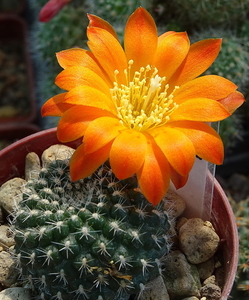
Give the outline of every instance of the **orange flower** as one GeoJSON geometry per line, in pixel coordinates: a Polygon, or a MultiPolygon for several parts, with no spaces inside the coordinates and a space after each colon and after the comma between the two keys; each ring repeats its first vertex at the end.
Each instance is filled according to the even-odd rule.
{"type": "Polygon", "coordinates": [[[76,48],[57,53],[58,62],[64,70],[58,75],[55,82],[61,88],[68,91],[53,97],[46,102],[42,109],[42,116],[52,115],[61,117],[57,131],[59,140],[66,142],[83,137],[82,143],[75,152],[71,160],[71,176],[73,180],[87,177],[109,158],[111,167],[117,178],[124,179],[136,174],[140,188],[147,199],[156,206],[164,196],[171,180],[177,188],[182,187],[186,182],[190,171],[194,163],[196,155],[215,164],[221,164],[223,160],[223,145],[219,135],[206,123],[224,119],[244,102],[243,95],[236,91],[237,86],[225,78],[212,75],[199,77],[214,61],[220,51],[221,39],[204,40],[191,45],[186,33],[167,32],[158,37],[155,22],[149,13],[144,8],[138,8],[129,18],[125,30],[123,49],[113,28],[108,22],[89,14],[90,23],[87,30],[89,51],[76,48]]]}

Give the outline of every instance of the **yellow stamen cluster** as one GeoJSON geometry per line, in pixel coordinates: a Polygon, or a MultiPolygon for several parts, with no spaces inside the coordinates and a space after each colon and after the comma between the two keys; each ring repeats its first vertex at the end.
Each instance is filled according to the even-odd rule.
{"type": "MultiPolygon", "coordinates": [[[[159,77],[157,69],[150,66],[140,68],[140,70],[134,73],[132,80],[131,79],[131,67],[134,61],[129,61],[128,70],[125,70],[127,85],[117,83],[117,79],[114,83],[114,87],[111,90],[111,96],[117,110],[117,115],[120,119],[120,122],[129,128],[141,131],[147,130],[156,127],[160,126],[166,123],[170,120],[170,115],[178,106],[173,100],[174,91],[179,87],[175,87],[173,91],[168,95],[169,85],[164,83],[166,79],[165,77],[159,77]]],[[[118,71],[115,71],[115,76],[118,75],[118,71]]]]}

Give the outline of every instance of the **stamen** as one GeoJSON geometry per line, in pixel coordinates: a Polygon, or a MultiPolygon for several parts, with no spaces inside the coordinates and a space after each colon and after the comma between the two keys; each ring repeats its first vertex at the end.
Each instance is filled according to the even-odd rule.
{"type": "Polygon", "coordinates": [[[128,69],[124,70],[125,77],[127,81],[126,85],[122,84],[118,84],[117,77],[119,71],[115,69],[114,76],[116,81],[114,82],[113,87],[110,91],[111,92],[112,100],[116,107],[118,116],[121,124],[131,129],[142,131],[164,125],[170,120],[170,116],[172,113],[178,106],[174,101],[174,93],[179,87],[175,86],[172,92],[168,94],[169,85],[165,83],[167,77],[160,77],[158,74],[158,70],[154,67],[153,69],[149,64],[145,67],[141,67],[139,71],[134,72],[132,79],[131,76],[131,68],[134,62],[131,59],[128,63],[128,69]]]}

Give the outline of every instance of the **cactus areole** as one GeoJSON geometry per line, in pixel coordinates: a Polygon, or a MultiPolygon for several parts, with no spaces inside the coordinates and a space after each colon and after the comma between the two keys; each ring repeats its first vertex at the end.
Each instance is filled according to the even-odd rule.
{"type": "Polygon", "coordinates": [[[137,188],[137,181],[135,177],[120,181],[114,175],[108,165],[102,165],[93,175],[75,182],[70,181],[69,161],[57,160],[41,170],[38,178],[28,181],[23,193],[23,198],[16,213],[13,221],[15,228],[15,254],[25,282],[39,299],[87,299],[91,300],[104,299],[118,299],[128,294],[139,294],[144,290],[146,283],[161,274],[161,265],[162,257],[169,252],[170,244],[166,233],[170,227],[167,215],[161,205],[152,206],[137,188]]]}

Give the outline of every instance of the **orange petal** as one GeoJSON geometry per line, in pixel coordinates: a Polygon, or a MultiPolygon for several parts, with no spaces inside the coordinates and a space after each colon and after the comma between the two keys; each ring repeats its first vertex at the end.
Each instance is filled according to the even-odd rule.
{"type": "Polygon", "coordinates": [[[112,140],[117,136],[119,135],[122,130],[124,130],[124,126],[120,124],[120,120],[116,118],[108,117],[102,117],[97,119],[96,119],[90,123],[85,133],[84,139],[83,141],[85,145],[85,152],[86,154],[94,152],[101,148],[112,140]]]}
{"type": "Polygon", "coordinates": [[[189,50],[190,44],[187,34],[184,32],[180,32],[167,35],[165,38],[161,39],[158,45],[153,64],[155,65],[158,70],[158,74],[162,77],[162,76],[166,76],[167,81],[180,65],[185,58],[189,50]]]}
{"type": "Polygon", "coordinates": [[[107,31],[101,28],[95,27],[91,27],[87,29],[87,33],[89,40],[88,45],[93,54],[101,66],[106,72],[112,82],[116,81],[116,77],[114,75],[114,71],[118,70],[120,72],[117,76],[119,83],[125,83],[125,75],[123,71],[127,68],[127,62],[125,54],[123,49],[119,42],[107,31]]]}
{"type": "Polygon", "coordinates": [[[165,32],[158,37],[158,43],[162,42],[160,41],[162,40],[167,36],[171,34],[175,33],[175,31],[168,31],[166,32],[165,32]]]}
{"type": "Polygon", "coordinates": [[[225,107],[215,100],[203,98],[198,98],[194,99],[191,99],[184,102],[180,104],[178,108],[174,110],[172,114],[170,116],[170,121],[185,120],[199,121],[208,122],[213,122],[217,121],[222,120],[230,116],[230,114],[225,108],[225,107]]]}
{"type": "Polygon", "coordinates": [[[189,53],[181,65],[175,73],[170,80],[170,85],[175,86],[179,86],[195,78],[207,70],[216,58],[220,50],[221,44],[221,39],[205,39],[207,40],[200,41],[193,44],[190,47],[189,53]]]}
{"type": "Polygon", "coordinates": [[[75,88],[68,92],[64,100],[65,103],[73,104],[75,105],[79,105],[90,106],[99,108],[116,113],[116,110],[114,105],[110,98],[109,98],[104,94],[100,91],[94,88],[87,86],[80,86],[75,88]]]}
{"type": "Polygon", "coordinates": [[[85,132],[91,121],[104,116],[112,116],[112,114],[102,109],[97,108],[93,107],[83,106],[74,106],[64,113],[60,120],[58,124],[57,133],[58,139],[63,142],[67,142],[75,140],[83,136],[85,132]]]}
{"type": "Polygon", "coordinates": [[[185,176],[190,172],[195,161],[196,152],[194,146],[192,142],[185,134],[178,130],[172,128],[166,127],[163,127],[156,129],[149,132],[154,138],[155,141],[162,151],[170,164],[180,175],[185,176]]]}
{"type": "Polygon", "coordinates": [[[169,186],[170,178],[170,168],[165,156],[160,149],[153,140],[152,138],[148,138],[147,147],[147,151],[145,157],[144,163],[140,170],[137,173],[138,182],[142,192],[149,202],[150,202],[154,205],[156,205],[162,200],[166,193],[169,186]]]}
{"type": "Polygon", "coordinates": [[[43,117],[48,116],[62,116],[65,111],[66,111],[73,106],[72,104],[64,103],[64,100],[67,93],[62,93],[52,97],[44,103],[41,109],[41,114],[43,117]]]}
{"type": "Polygon", "coordinates": [[[174,94],[174,101],[178,104],[192,98],[196,98],[197,95],[200,98],[207,98],[211,99],[216,100],[226,97],[236,90],[237,86],[229,80],[219,76],[213,75],[208,75],[206,76],[202,76],[188,82],[181,86],[174,94]]]}
{"type": "Polygon", "coordinates": [[[109,77],[107,77],[105,73],[99,65],[96,59],[91,52],[84,49],[78,48],[71,48],[73,49],[69,49],[58,52],[56,55],[58,62],[63,69],[69,68],[70,67],[79,66],[88,68],[102,78],[109,84],[109,77]]]}
{"type": "Polygon", "coordinates": [[[89,154],[85,154],[84,149],[84,144],[81,144],[76,150],[72,156],[71,160],[70,161],[70,174],[73,181],[79,180],[79,179],[88,177],[89,176],[101,165],[108,159],[110,150],[112,143],[113,142],[110,142],[103,147],[97,151],[89,154]]]}
{"type": "Polygon", "coordinates": [[[223,144],[221,139],[217,133],[212,127],[205,123],[188,121],[177,121],[179,122],[168,123],[170,127],[179,130],[185,134],[192,142],[195,148],[197,155],[202,158],[210,162],[218,165],[223,162],[224,154],[223,144]]]}
{"type": "Polygon", "coordinates": [[[65,90],[70,90],[79,86],[86,85],[95,88],[99,90],[103,93],[108,96],[110,95],[110,88],[107,84],[105,80],[104,80],[98,75],[89,69],[84,67],[78,66],[75,66],[67,68],[57,75],[55,82],[59,87],[65,90]]]}
{"type": "Polygon", "coordinates": [[[132,66],[133,70],[138,71],[142,67],[146,67],[149,63],[151,66],[154,55],[156,51],[158,37],[157,32],[156,26],[154,20],[150,14],[143,8],[139,7],[129,18],[126,25],[124,39],[124,46],[126,55],[128,61],[133,59],[134,63],[132,66]]]}
{"type": "Polygon", "coordinates": [[[89,27],[96,27],[101,28],[107,31],[111,34],[118,40],[118,37],[115,30],[108,22],[97,16],[89,14],[87,14],[88,18],[90,22],[89,23],[89,27]]]}
{"type": "Polygon", "coordinates": [[[136,173],[141,167],[144,161],[144,158],[147,147],[147,141],[144,135],[138,131],[132,130],[124,130],[116,137],[112,145],[110,153],[110,164],[113,171],[117,178],[124,179],[130,177],[136,173]]]}
{"type": "Polygon", "coordinates": [[[219,104],[220,103],[231,113],[232,113],[239,107],[244,103],[245,99],[242,93],[236,91],[232,93],[227,97],[223,99],[219,100],[219,104]]]}
{"type": "Polygon", "coordinates": [[[171,167],[170,168],[170,172],[171,180],[174,185],[176,189],[178,189],[184,186],[187,182],[189,176],[188,175],[182,176],[178,173],[171,167]]]}

